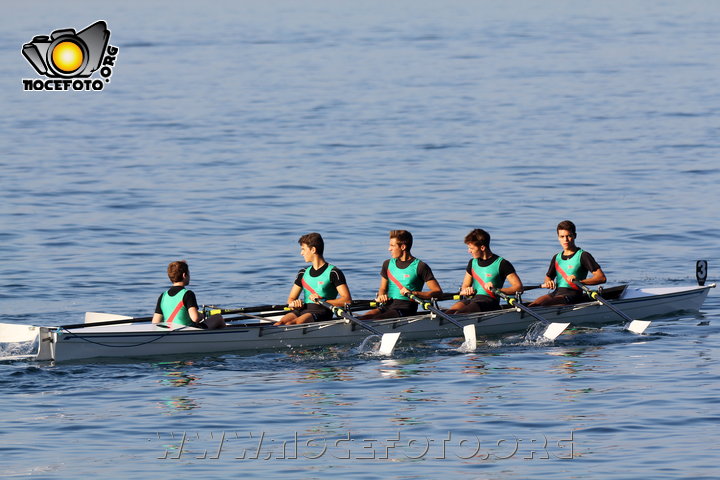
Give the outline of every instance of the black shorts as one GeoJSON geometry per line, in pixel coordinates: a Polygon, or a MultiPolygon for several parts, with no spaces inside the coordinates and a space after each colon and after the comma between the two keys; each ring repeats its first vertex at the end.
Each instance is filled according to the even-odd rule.
{"type": "Polygon", "coordinates": [[[498,299],[494,299],[487,295],[477,295],[469,299],[461,300],[461,302],[466,306],[462,308],[463,313],[470,313],[490,311],[500,309],[500,304],[498,299]]]}
{"type": "Polygon", "coordinates": [[[306,304],[301,307],[297,309],[292,310],[291,314],[292,313],[298,317],[305,314],[309,313],[313,316],[313,321],[317,322],[331,320],[333,317],[333,312],[329,309],[321,305],[313,304],[306,304]]]}
{"type": "Polygon", "coordinates": [[[395,299],[391,299],[388,303],[380,307],[382,313],[381,316],[377,316],[374,318],[388,318],[409,316],[417,314],[418,308],[418,304],[413,301],[408,301],[395,299]]]}
{"type": "Polygon", "coordinates": [[[548,294],[550,297],[557,298],[562,298],[565,304],[571,305],[581,303],[589,300],[588,299],[583,291],[573,290],[575,289],[564,288],[560,287],[553,291],[548,294]]]}

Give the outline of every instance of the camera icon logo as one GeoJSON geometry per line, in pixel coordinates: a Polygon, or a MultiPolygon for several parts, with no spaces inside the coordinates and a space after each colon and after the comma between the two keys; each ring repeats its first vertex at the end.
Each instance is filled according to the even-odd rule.
{"type": "Polygon", "coordinates": [[[100,67],[111,34],[104,21],[99,21],[78,32],[71,28],[55,30],[48,36],[44,35],[36,36],[30,42],[23,45],[21,52],[38,73],[47,77],[64,78],[88,77],[100,67]]]}
{"type": "Polygon", "coordinates": [[[110,36],[110,32],[105,21],[100,20],[78,32],[71,28],[54,30],[49,36],[45,35],[36,36],[29,42],[22,46],[21,53],[35,70],[46,78],[22,79],[23,91],[102,91],[105,85],[110,82],[120,48],[108,44],[110,36]],[[99,71],[99,77],[89,78],[95,71],[99,71]]]}

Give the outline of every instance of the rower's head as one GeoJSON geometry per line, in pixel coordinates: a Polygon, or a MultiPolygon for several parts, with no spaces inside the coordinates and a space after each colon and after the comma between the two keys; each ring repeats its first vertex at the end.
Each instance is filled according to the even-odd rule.
{"type": "Polygon", "coordinates": [[[190,277],[189,266],[185,260],[178,261],[174,261],[169,264],[167,269],[167,273],[169,278],[172,283],[178,283],[182,282],[186,285],[190,283],[190,277]]]}
{"type": "Polygon", "coordinates": [[[565,251],[575,248],[575,239],[577,238],[576,227],[572,221],[568,220],[564,220],[557,225],[557,230],[558,240],[565,251]]]}
{"type": "Polygon", "coordinates": [[[464,242],[468,247],[468,252],[475,258],[480,258],[490,254],[490,234],[486,231],[482,229],[475,229],[466,235],[464,242]]]}
{"type": "Polygon", "coordinates": [[[413,243],[413,238],[411,233],[405,230],[391,230],[389,236],[389,245],[388,250],[390,253],[392,258],[399,258],[403,256],[403,252],[409,254],[413,243]]]}
{"type": "Polygon", "coordinates": [[[320,234],[313,232],[301,236],[298,241],[301,247],[301,251],[300,252],[306,262],[312,261],[313,256],[316,255],[323,258],[324,248],[324,242],[320,234]]]}

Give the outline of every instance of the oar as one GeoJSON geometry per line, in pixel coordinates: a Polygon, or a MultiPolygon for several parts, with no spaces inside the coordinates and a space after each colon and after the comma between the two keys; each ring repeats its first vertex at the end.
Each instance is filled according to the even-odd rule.
{"type": "Polygon", "coordinates": [[[618,309],[605,299],[596,291],[592,290],[584,284],[575,280],[573,283],[584,291],[591,298],[597,301],[608,308],[628,322],[624,327],[624,329],[637,334],[642,334],[650,324],[652,322],[648,321],[634,320],[618,309]]]}
{"type": "MultiPolygon", "coordinates": [[[[223,319],[227,322],[231,322],[239,320],[248,319],[248,318],[253,319],[262,320],[268,322],[274,322],[277,320],[268,320],[269,317],[276,317],[285,313],[285,311],[272,311],[256,314],[252,314],[246,313],[228,316],[223,319]]],[[[286,307],[286,310],[290,310],[290,309],[286,307]]]]}
{"type": "MultiPolygon", "coordinates": [[[[436,297],[438,301],[449,300],[459,300],[466,297],[458,293],[449,293],[443,292],[445,293],[440,294],[436,297]]],[[[524,286],[522,291],[527,291],[536,289],[543,288],[542,285],[533,285],[531,286],[524,286]]]]}
{"type": "Polygon", "coordinates": [[[281,311],[287,308],[287,304],[280,305],[265,305],[249,307],[241,307],[232,309],[212,308],[211,306],[210,314],[222,314],[249,313],[269,311],[281,311]]]}
{"type": "Polygon", "coordinates": [[[329,303],[325,300],[318,298],[316,302],[332,311],[335,314],[344,318],[381,337],[381,344],[378,352],[383,355],[391,355],[395,345],[400,335],[400,332],[390,333],[383,333],[371,326],[355,317],[342,308],[334,306],[329,303]]]}
{"type": "MultiPolygon", "coordinates": [[[[250,313],[272,311],[278,311],[289,310],[288,304],[283,304],[281,305],[265,305],[249,307],[243,307],[227,309],[217,308],[211,307],[210,314],[233,314],[250,313]]],[[[371,300],[357,300],[352,302],[351,306],[362,307],[371,307],[371,300]]]]}
{"type": "Polygon", "coordinates": [[[60,326],[60,328],[68,329],[73,328],[79,328],[95,326],[113,325],[131,323],[140,323],[152,321],[153,316],[145,317],[132,317],[107,313],[91,312],[85,312],[85,323],[60,326]]]}
{"type": "Polygon", "coordinates": [[[493,293],[499,296],[508,302],[509,305],[525,312],[544,324],[546,327],[542,335],[544,337],[552,341],[556,339],[570,324],[568,323],[563,323],[551,322],[549,321],[521,303],[517,301],[517,299],[509,295],[508,295],[496,288],[492,288],[493,293]]]}
{"type": "Polygon", "coordinates": [[[419,304],[425,309],[434,313],[454,325],[463,330],[466,345],[469,350],[475,350],[477,347],[477,341],[475,325],[474,324],[464,325],[441,310],[433,306],[430,301],[424,300],[409,292],[405,295],[419,304]]]}

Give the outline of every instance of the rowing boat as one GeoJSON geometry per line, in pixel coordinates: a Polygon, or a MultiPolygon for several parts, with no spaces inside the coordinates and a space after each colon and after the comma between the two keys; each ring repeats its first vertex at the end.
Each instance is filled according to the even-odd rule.
{"type": "MultiPolygon", "coordinates": [[[[32,360],[61,362],[98,358],[128,358],[230,352],[247,352],[315,347],[340,344],[358,344],[369,335],[367,331],[344,319],[297,325],[272,326],[273,317],[269,317],[267,322],[254,320],[233,324],[221,330],[205,330],[192,327],[169,328],[147,323],[61,327],[0,324],[0,344],[28,342],[33,353],[21,357],[32,360]]],[[[714,284],[703,286],[648,288],[611,287],[603,290],[604,298],[635,319],[663,316],[678,312],[699,310],[714,284]]],[[[432,313],[424,313],[413,316],[373,321],[373,326],[382,333],[401,332],[403,340],[419,340],[452,337],[462,335],[461,328],[432,313]]],[[[536,321],[533,317],[518,309],[506,306],[500,310],[453,317],[462,325],[475,325],[478,336],[493,336],[527,331],[536,321]]],[[[534,312],[553,322],[568,322],[573,325],[597,327],[622,321],[615,313],[598,302],[593,301],[574,305],[534,308],[534,312]]]]}

